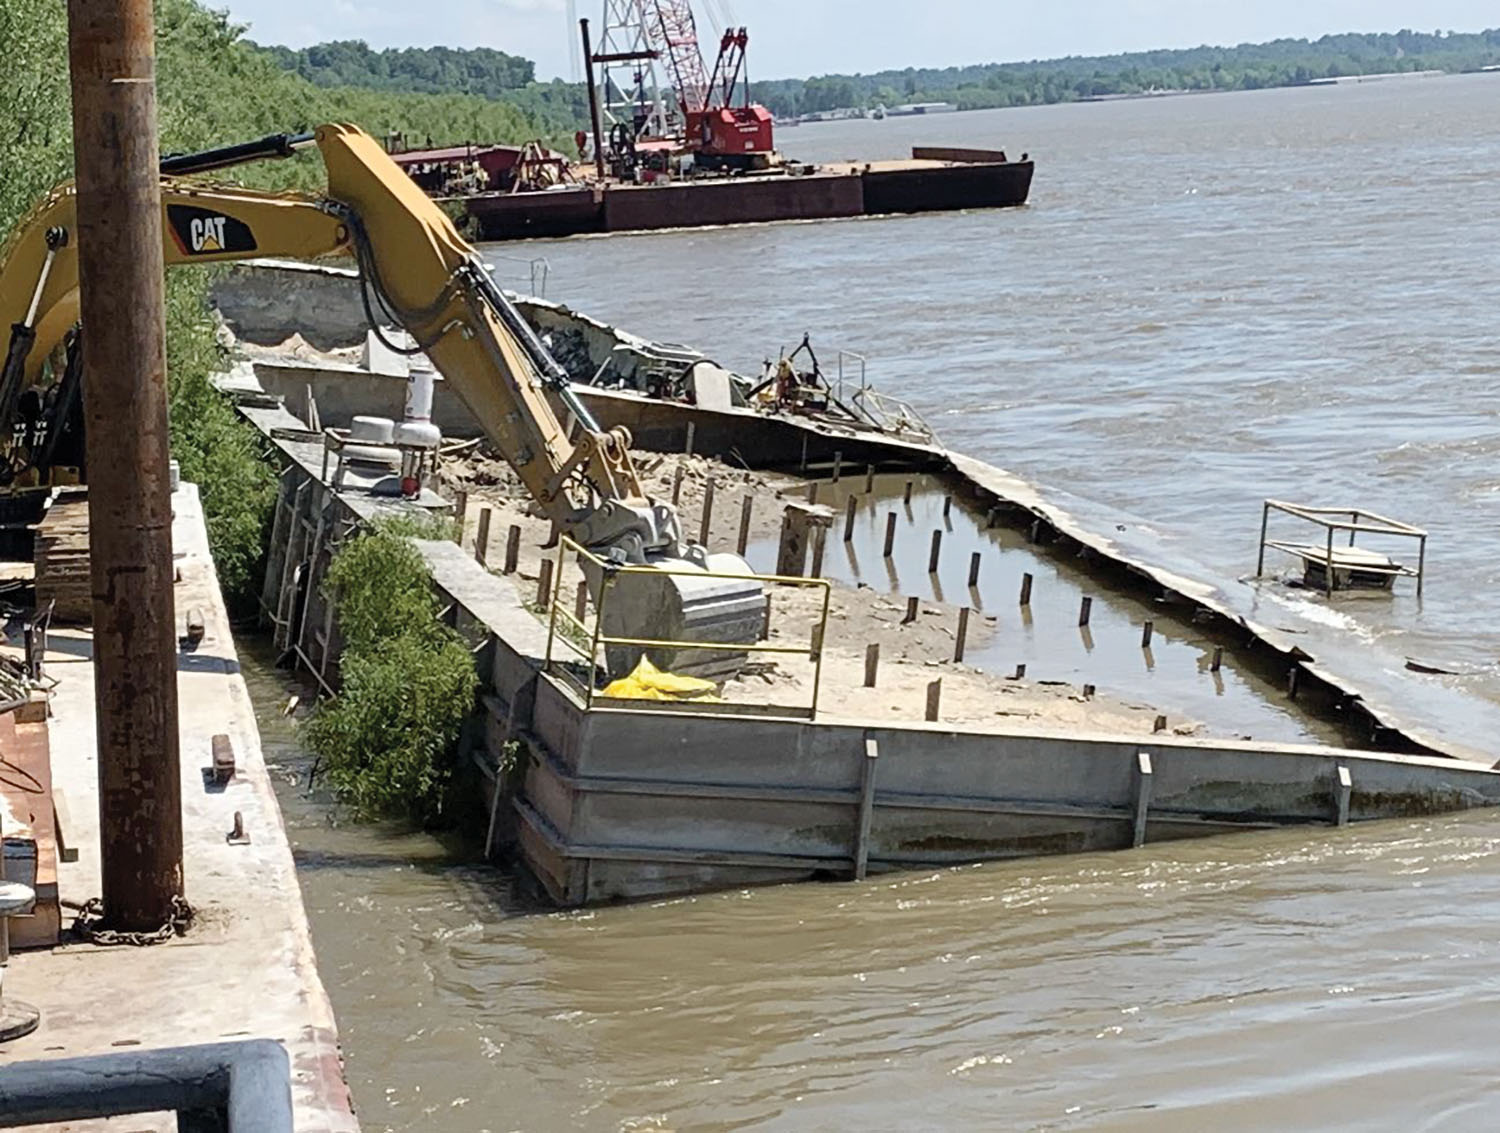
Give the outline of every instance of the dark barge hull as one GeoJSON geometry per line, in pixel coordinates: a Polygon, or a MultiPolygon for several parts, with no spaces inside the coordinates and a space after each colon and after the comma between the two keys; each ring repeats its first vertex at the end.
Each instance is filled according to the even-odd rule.
{"type": "Polygon", "coordinates": [[[860,216],[1013,207],[1027,203],[1035,163],[964,157],[985,151],[920,150],[914,160],[825,167],[813,174],[752,176],[719,180],[680,181],[661,185],[610,184],[536,193],[488,194],[448,199],[445,203],[462,207],[475,224],[480,239],[490,241],[860,216]]]}

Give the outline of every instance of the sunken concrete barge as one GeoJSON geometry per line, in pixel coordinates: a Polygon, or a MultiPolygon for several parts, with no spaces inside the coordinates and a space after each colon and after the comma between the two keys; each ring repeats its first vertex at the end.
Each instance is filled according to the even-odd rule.
{"type": "MultiPolygon", "coordinates": [[[[559,580],[543,603],[514,565],[512,534],[500,569],[483,519],[474,544],[419,542],[449,620],[473,645],[484,690],[462,754],[484,786],[487,852],[517,859],[551,900],[566,907],[730,887],[1038,855],[1139,847],[1162,841],[1282,827],[1328,827],[1500,804],[1500,775],[1478,751],[1455,751],[1406,721],[1379,695],[1366,696],[1284,634],[1247,618],[1222,591],[1159,568],[1090,531],[1025,481],[927,441],[736,408],[697,407],[584,386],[577,390],[605,427],[627,424],[643,450],[704,453],[793,469],[812,482],[913,475],[937,477],[957,508],[984,517],[984,527],[1020,532],[1031,554],[1065,560],[1090,577],[1100,602],[1150,602],[1158,633],[1191,636],[1270,688],[1293,687],[1298,711],[1330,721],[1336,744],[1255,741],[1152,730],[1039,729],[1005,723],[847,716],[804,706],[724,703],[624,701],[604,696],[601,666],[566,649],[554,627],[571,598],[559,580]]],[[[400,504],[371,491],[381,477],[329,467],[326,437],[291,410],[316,404],[324,427],[400,400],[404,379],[271,353],[241,365],[225,384],[278,451],[285,468],[263,604],[279,644],[331,692],[338,687],[339,633],[321,581],[339,541],[400,504]]],[[[328,335],[348,278],[315,268],[297,278],[272,271],[282,298],[321,288],[317,333],[328,335]]],[[[219,295],[229,323],[265,316],[265,283],[246,270],[219,295]]],[[[452,437],[477,431],[440,389],[435,414],[452,437]]],[[[416,506],[439,512],[462,510],[459,502],[428,490],[416,506]]],[[[804,648],[810,657],[837,646],[816,633],[804,648]]],[[[557,309],[531,305],[539,323],[557,309]]]]}
{"type": "Polygon", "coordinates": [[[443,199],[444,205],[464,211],[482,240],[491,241],[772,222],[1012,207],[1027,203],[1035,168],[1032,160],[1008,161],[1000,152],[942,148],[916,148],[910,160],[792,166],[799,172],[776,172],[637,185],[619,182],[562,186],[541,192],[485,193],[443,199]]]}

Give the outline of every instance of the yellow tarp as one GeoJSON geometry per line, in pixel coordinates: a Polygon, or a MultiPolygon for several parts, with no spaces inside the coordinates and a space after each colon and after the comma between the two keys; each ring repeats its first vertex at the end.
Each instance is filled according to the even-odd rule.
{"type": "Polygon", "coordinates": [[[608,698],[672,701],[679,700],[720,701],[715,694],[716,686],[712,681],[663,672],[653,665],[648,658],[643,657],[633,672],[627,677],[614,681],[605,688],[601,695],[608,698]]]}

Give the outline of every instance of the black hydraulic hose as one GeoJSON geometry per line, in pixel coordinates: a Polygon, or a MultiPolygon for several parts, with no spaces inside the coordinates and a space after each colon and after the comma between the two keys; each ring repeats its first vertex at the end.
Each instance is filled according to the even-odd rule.
{"type": "MultiPolygon", "coordinates": [[[[25,365],[36,337],[36,330],[24,324],[18,323],[13,325],[5,359],[0,368],[0,438],[8,439],[12,429],[24,379],[25,365]]],[[[0,482],[8,483],[15,470],[7,466],[0,470],[0,482]]]]}
{"type": "Polygon", "coordinates": [[[160,161],[160,172],[167,176],[178,176],[210,171],[270,158],[290,158],[301,148],[315,141],[312,133],[279,133],[256,140],[192,153],[168,155],[160,161]]]}
{"type": "Polygon", "coordinates": [[[544,383],[554,389],[565,406],[587,431],[597,433],[602,431],[591,413],[573,391],[571,380],[567,372],[550,352],[534,329],[478,262],[471,260],[470,267],[478,288],[500,317],[502,322],[521,345],[539,371],[544,383]]]}

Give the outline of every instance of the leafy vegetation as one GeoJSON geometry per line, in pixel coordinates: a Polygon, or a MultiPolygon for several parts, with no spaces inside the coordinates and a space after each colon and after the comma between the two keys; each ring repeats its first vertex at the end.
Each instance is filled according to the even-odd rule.
{"type": "Polygon", "coordinates": [[[488,48],[458,49],[443,47],[372,50],[363,40],[345,40],[329,42],[298,50],[277,46],[261,48],[278,65],[321,87],[348,87],[429,93],[467,93],[495,99],[535,81],[535,67],[532,61],[488,48]]]}
{"type": "Polygon", "coordinates": [[[305,742],[326,767],[335,790],[363,817],[404,817],[428,823],[440,817],[453,764],[452,755],[475,697],[477,680],[470,651],[458,635],[440,622],[427,571],[403,528],[389,525],[355,538],[335,555],[326,580],[346,646],[341,659],[342,693],[323,705],[305,730],[305,742]]]}
{"type": "MultiPolygon", "coordinates": [[[[540,127],[522,110],[473,95],[405,93],[360,89],[326,89],[290,73],[246,41],[227,17],[190,0],[156,0],[159,121],[163,153],[184,152],[337,121],[355,122],[377,136],[391,130],[444,138],[533,137],[540,127]]],[[[275,495],[275,481],[259,434],[240,420],[209,380],[227,361],[216,341],[207,298],[212,271],[178,267],[167,278],[167,337],[172,449],[185,477],[201,486],[210,540],[226,599],[235,614],[253,613],[275,495]]],[[[60,0],[0,0],[0,43],[6,46],[7,75],[0,87],[0,234],[8,233],[49,188],[72,174],[72,140],[67,66],[66,7],[60,0]]],[[[219,174],[261,188],[315,187],[323,182],[322,166],[313,154],[286,161],[245,166],[219,174]]]]}
{"type": "Polygon", "coordinates": [[[1325,36],[1318,40],[1284,39],[1261,44],[1154,51],[1102,57],[1071,57],[1046,61],[883,72],[869,75],[837,75],[756,83],[754,96],[781,117],[842,108],[869,108],[927,101],[948,101],[963,109],[1021,106],[1162,91],[1246,90],[1304,84],[1317,79],[1414,70],[1469,71],[1500,63],[1500,29],[1468,34],[1403,31],[1392,34],[1349,34],[1325,36]]]}
{"type": "Polygon", "coordinates": [[[442,47],[374,50],[361,40],[327,42],[298,50],[277,46],[247,45],[277,67],[297,75],[319,88],[334,88],[333,97],[343,105],[372,109],[366,91],[464,97],[462,108],[444,100],[422,104],[419,126],[409,114],[393,114],[389,98],[381,102],[388,120],[382,128],[404,132],[409,146],[505,141],[520,142],[539,137],[563,147],[571,134],[587,122],[587,95],[581,83],[536,82],[533,62],[488,48],[465,49],[442,47]]]}

